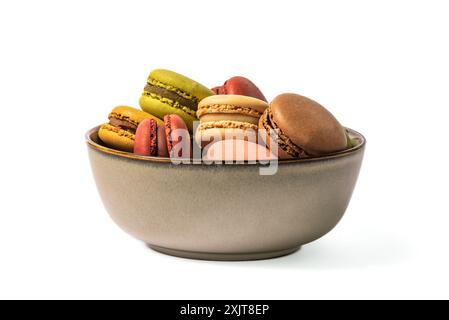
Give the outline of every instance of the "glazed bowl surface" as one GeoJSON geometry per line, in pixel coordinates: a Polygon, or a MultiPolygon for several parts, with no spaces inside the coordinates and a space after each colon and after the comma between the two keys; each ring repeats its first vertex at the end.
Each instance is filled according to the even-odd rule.
{"type": "Polygon", "coordinates": [[[268,166],[261,164],[172,164],[168,158],[144,157],[111,149],[103,145],[98,138],[98,127],[87,131],[86,138],[91,166],[99,193],[107,211],[118,226],[153,249],[168,254],[190,258],[217,260],[248,260],[269,258],[288,254],[297,250],[303,245],[320,238],[334,228],[342,217],[348,205],[359,174],[365,147],[365,138],[358,132],[348,129],[349,134],[355,143],[353,147],[342,152],[318,158],[279,161],[274,175],[260,175],[260,169],[268,166]]]}

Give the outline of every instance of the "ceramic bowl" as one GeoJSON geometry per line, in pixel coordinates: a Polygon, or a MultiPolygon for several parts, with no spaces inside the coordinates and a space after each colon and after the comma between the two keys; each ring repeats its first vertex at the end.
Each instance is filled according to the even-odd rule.
{"type": "Polygon", "coordinates": [[[321,237],[333,229],[342,217],[349,203],[361,166],[365,145],[365,138],[355,131],[347,129],[355,142],[355,146],[342,152],[318,158],[280,161],[275,175],[259,175],[262,164],[186,164],[174,165],[167,158],[143,157],[107,148],[98,140],[98,126],[86,134],[90,162],[100,196],[108,213],[121,228],[157,251],[181,257],[216,260],[247,260],[268,258],[285,255],[296,251],[303,245],[321,237]]]}

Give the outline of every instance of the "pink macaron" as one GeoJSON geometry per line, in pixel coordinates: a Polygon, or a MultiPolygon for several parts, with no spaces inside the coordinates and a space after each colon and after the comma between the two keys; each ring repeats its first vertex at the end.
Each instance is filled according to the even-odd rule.
{"type": "Polygon", "coordinates": [[[261,161],[273,160],[278,159],[270,150],[263,146],[259,144],[252,142],[244,140],[224,140],[218,141],[212,144],[206,148],[207,152],[204,158],[205,161],[261,161]]]}

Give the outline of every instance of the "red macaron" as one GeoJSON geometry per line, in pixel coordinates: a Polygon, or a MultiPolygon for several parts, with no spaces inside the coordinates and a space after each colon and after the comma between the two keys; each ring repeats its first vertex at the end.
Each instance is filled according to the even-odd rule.
{"type": "Polygon", "coordinates": [[[211,89],[213,91],[217,94],[221,94],[224,95],[228,94],[237,95],[241,95],[253,97],[267,102],[267,100],[263,94],[257,86],[253,82],[248,79],[244,77],[239,76],[235,76],[227,80],[222,86],[218,86],[211,89]]]}
{"type": "Polygon", "coordinates": [[[167,148],[166,129],[165,125],[163,126],[158,126],[157,129],[157,140],[158,156],[161,157],[169,157],[168,149],[167,148]]]}
{"type": "Polygon", "coordinates": [[[190,136],[187,125],[181,117],[175,114],[172,114],[164,116],[166,138],[167,144],[167,148],[170,158],[191,158],[191,141],[190,136]]]}
{"type": "Polygon", "coordinates": [[[146,119],[141,122],[137,128],[135,136],[134,149],[134,153],[139,155],[148,156],[154,156],[167,157],[168,155],[166,139],[165,132],[165,126],[157,126],[155,119],[146,119]]]}

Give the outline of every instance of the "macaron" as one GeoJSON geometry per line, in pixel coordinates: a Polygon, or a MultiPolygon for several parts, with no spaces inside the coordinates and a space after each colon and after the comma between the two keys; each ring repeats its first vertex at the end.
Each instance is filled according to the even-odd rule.
{"type": "Polygon", "coordinates": [[[165,127],[165,131],[167,144],[167,148],[170,158],[190,158],[192,153],[191,140],[187,125],[184,121],[179,115],[175,114],[172,114],[164,116],[165,127]]]}
{"type": "Polygon", "coordinates": [[[168,149],[167,146],[166,129],[165,125],[161,126],[158,126],[157,129],[157,142],[158,156],[161,157],[169,157],[168,149]]]}
{"type": "Polygon", "coordinates": [[[218,86],[211,89],[217,94],[225,95],[228,94],[237,95],[241,95],[253,97],[267,102],[267,100],[259,88],[250,80],[244,77],[239,76],[235,76],[227,80],[222,86],[218,86]]]}
{"type": "Polygon", "coordinates": [[[165,115],[172,114],[176,114],[182,118],[191,132],[193,129],[193,121],[197,120],[196,113],[197,107],[199,102],[206,97],[214,95],[214,92],[197,82],[187,77],[172,71],[163,69],[156,69],[150,73],[145,87],[140,99],[140,105],[143,110],[149,113],[153,114],[162,119],[165,115]]]}
{"type": "Polygon", "coordinates": [[[100,127],[98,135],[105,145],[118,150],[129,152],[134,152],[135,134],[138,126],[144,119],[153,119],[158,124],[163,125],[163,121],[152,115],[141,110],[126,106],[119,106],[114,108],[109,115],[109,123],[104,124],[100,127]]]}
{"type": "Polygon", "coordinates": [[[233,138],[254,141],[257,139],[258,122],[263,113],[269,107],[266,102],[256,98],[239,95],[216,95],[203,99],[199,104],[197,113],[200,123],[196,130],[195,139],[198,145],[203,147],[214,140],[222,140],[228,138],[233,138]]]}
{"type": "Polygon", "coordinates": [[[141,122],[137,128],[135,135],[134,153],[139,155],[150,156],[157,156],[157,126],[156,122],[152,119],[146,119],[141,122]]]}
{"type": "Polygon", "coordinates": [[[209,145],[206,149],[207,150],[205,156],[203,160],[208,161],[249,161],[272,160],[278,158],[272,153],[266,147],[256,143],[250,141],[240,140],[222,140],[213,143],[209,145]]]}
{"type": "Polygon", "coordinates": [[[135,136],[134,153],[140,155],[147,156],[151,156],[168,157],[167,142],[166,143],[165,125],[158,126],[154,119],[146,119],[141,122],[137,128],[135,136]]]}
{"type": "Polygon", "coordinates": [[[271,102],[270,107],[266,109],[259,121],[259,128],[262,133],[261,135],[267,146],[270,146],[270,141],[274,141],[278,143],[278,154],[279,158],[300,158],[323,155],[343,150],[347,147],[347,140],[345,129],[329,111],[318,103],[306,97],[296,94],[286,93],[278,96],[271,102]]]}

